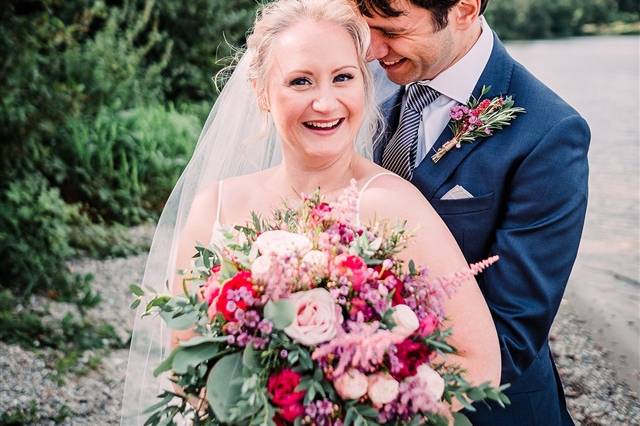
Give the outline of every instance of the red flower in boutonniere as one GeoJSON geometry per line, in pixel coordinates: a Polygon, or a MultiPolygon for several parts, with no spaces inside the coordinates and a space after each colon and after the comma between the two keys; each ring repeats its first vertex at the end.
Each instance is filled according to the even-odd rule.
{"type": "Polygon", "coordinates": [[[490,86],[483,86],[479,99],[472,96],[467,105],[457,105],[451,108],[450,113],[451,120],[449,126],[454,136],[441,147],[437,151],[431,158],[435,164],[448,152],[454,147],[459,148],[463,142],[472,143],[478,138],[484,138],[492,135],[495,130],[499,130],[508,125],[516,118],[516,114],[525,112],[524,108],[514,106],[514,102],[511,96],[479,100],[490,91],[490,86]]]}

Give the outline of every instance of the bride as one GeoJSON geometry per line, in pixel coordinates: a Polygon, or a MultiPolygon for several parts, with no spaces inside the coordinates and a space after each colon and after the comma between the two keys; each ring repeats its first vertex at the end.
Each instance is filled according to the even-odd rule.
{"type": "MultiPolygon", "coordinates": [[[[172,291],[181,292],[174,271],[188,268],[195,244],[214,241],[221,227],[245,223],[253,211],[266,216],[285,201],[290,205],[301,202],[301,193],[310,193],[319,188],[329,200],[334,199],[355,180],[360,190],[358,220],[365,224],[372,220],[407,221],[407,229],[415,230],[415,237],[401,256],[429,266],[434,277],[465,269],[466,262],[452,235],[421,193],[405,180],[371,162],[372,130],[377,122],[372,76],[367,70],[365,57],[369,41],[369,28],[344,0],[279,0],[263,8],[247,41],[247,50],[221,94],[205,126],[193,158],[167,203],[156,232],[143,284],[159,290],[163,282],[174,282],[172,291]]],[[[498,386],[500,374],[500,354],[496,332],[489,311],[475,280],[470,279],[447,301],[448,325],[456,329],[451,344],[458,348],[458,353],[447,357],[446,362],[459,365],[468,371],[467,379],[476,384],[487,381],[498,386]]],[[[174,332],[168,339],[159,319],[137,320],[132,344],[123,403],[123,423],[130,424],[159,389],[150,373],[172,345],[191,336],[191,332],[174,332]]]]}

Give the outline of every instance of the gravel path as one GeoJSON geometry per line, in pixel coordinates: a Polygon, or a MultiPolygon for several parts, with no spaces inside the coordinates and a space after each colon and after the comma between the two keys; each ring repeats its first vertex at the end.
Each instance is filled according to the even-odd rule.
{"type": "MultiPolygon", "coordinates": [[[[60,385],[56,382],[51,361],[55,354],[45,351],[31,352],[14,345],[0,343],[0,413],[12,413],[19,409],[28,412],[31,405],[36,416],[29,424],[104,425],[118,424],[120,401],[127,359],[127,350],[114,350],[109,352],[88,354],[79,362],[88,364],[92,355],[102,356],[102,363],[96,368],[86,368],[83,374],[73,374],[66,377],[66,384],[60,385]]],[[[631,390],[617,379],[607,353],[591,337],[585,323],[575,315],[569,302],[564,302],[552,331],[552,346],[565,387],[569,407],[576,424],[588,426],[605,425],[640,425],[640,403],[631,390]]],[[[99,261],[85,259],[74,261],[71,265],[74,271],[94,274],[94,287],[102,294],[103,302],[88,314],[90,318],[103,319],[114,325],[121,336],[127,336],[134,317],[128,307],[131,300],[128,289],[129,284],[140,281],[146,255],[139,255],[123,259],[99,261]]],[[[51,305],[53,315],[61,315],[68,307],[51,305]]]]}

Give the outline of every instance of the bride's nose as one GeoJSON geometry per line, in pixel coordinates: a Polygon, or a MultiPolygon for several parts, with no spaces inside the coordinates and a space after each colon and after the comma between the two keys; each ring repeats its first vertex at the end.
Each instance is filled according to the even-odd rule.
{"type": "Polygon", "coordinates": [[[327,113],[333,111],[336,107],[338,102],[336,97],[331,89],[319,91],[312,103],[312,109],[317,112],[322,113],[327,113]]]}

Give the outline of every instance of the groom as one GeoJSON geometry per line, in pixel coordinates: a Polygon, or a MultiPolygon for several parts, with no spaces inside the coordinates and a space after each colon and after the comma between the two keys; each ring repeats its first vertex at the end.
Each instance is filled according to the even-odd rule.
{"type": "Polygon", "coordinates": [[[370,58],[377,61],[395,87],[381,106],[387,125],[374,146],[374,161],[410,180],[423,193],[448,226],[470,263],[496,254],[502,259],[477,278],[490,309],[499,335],[502,358],[502,383],[512,383],[507,392],[512,402],[505,410],[476,403],[477,413],[466,413],[474,425],[572,425],[561,384],[548,345],[549,331],[559,306],[577,251],[584,221],[587,199],[589,127],[578,113],[509,56],[502,43],[481,16],[489,0],[354,0],[372,30],[370,58]],[[431,157],[453,136],[448,125],[451,106],[468,103],[471,95],[479,98],[483,85],[492,88],[484,97],[513,96],[516,106],[525,108],[526,113],[517,115],[510,125],[488,137],[455,147],[435,163],[431,157]]]}

